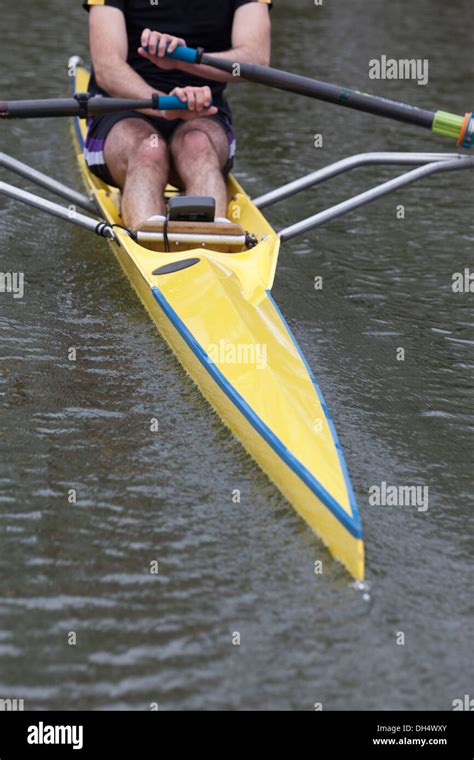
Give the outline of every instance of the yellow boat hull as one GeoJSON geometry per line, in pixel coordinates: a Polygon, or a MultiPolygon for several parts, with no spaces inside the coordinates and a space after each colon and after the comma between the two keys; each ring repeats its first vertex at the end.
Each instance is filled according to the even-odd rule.
{"type": "MultiPolygon", "coordinates": [[[[335,429],[319,389],[296,342],[270,294],[278,259],[279,237],[232,176],[228,179],[229,215],[260,240],[256,247],[241,253],[225,254],[202,248],[174,253],[152,251],[137,244],[123,231],[117,229],[117,241],[111,244],[117,258],[158,328],[184,368],[231,431],[338,560],[358,579],[364,578],[364,549],[362,528],[356,503],[335,429]]],[[[74,124],[74,140],[77,157],[85,182],[105,219],[114,224],[121,224],[119,191],[105,185],[90,173],[82,154],[87,125],[77,119],[74,124]]],[[[76,92],[87,91],[89,73],[85,68],[78,67],[76,73],[76,92]]]]}

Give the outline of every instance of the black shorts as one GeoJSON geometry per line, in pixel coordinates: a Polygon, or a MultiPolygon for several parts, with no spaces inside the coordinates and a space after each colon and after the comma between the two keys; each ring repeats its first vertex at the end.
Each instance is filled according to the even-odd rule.
{"type": "MultiPolygon", "coordinates": [[[[88,121],[88,130],[84,148],[84,157],[91,172],[108,185],[117,186],[107,167],[104,158],[104,147],[106,139],[114,125],[124,119],[133,118],[144,120],[148,123],[169,143],[176,129],[184,121],[180,119],[171,121],[158,117],[152,117],[132,111],[101,116],[88,121]]],[[[232,170],[236,149],[236,142],[231,120],[227,114],[220,111],[214,116],[208,117],[222,126],[227,136],[229,144],[229,156],[224,171],[226,175],[232,170]]]]}

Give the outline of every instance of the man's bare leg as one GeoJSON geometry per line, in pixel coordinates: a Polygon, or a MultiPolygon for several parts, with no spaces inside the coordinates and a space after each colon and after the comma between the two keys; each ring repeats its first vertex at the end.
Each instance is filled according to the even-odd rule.
{"type": "Polygon", "coordinates": [[[118,122],[109,133],[104,148],[104,157],[110,173],[122,191],[122,216],[126,225],[135,229],[152,216],[156,214],[165,214],[165,206],[164,193],[168,180],[170,160],[168,148],[165,142],[152,126],[143,120],[130,118],[118,122]]]}
{"type": "Polygon", "coordinates": [[[223,170],[228,160],[229,152],[229,146],[228,139],[222,127],[214,121],[204,118],[180,124],[172,139],[170,148],[175,169],[184,186],[187,195],[210,196],[216,198],[216,217],[226,217],[228,206],[227,190],[223,170]]]}

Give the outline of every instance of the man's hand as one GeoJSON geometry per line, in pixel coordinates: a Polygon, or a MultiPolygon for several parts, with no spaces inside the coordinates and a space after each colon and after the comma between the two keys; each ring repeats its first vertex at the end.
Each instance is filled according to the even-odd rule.
{"type": "MultiPolygon", "coordinates": [[[[199,87],[176,87],[169,95],[175,95],[188,104],[188,111],[163,111],[160,115],[169,121],[177,119],[188,120],[212,116],[218,113],[218,109],[212,105],[212,94],[209,86],[199,87]]],[[[179,62],[165,58],[166,51],[172,52],[179,46],[187,47],[184,40],[171,35],[145,29],[141,37],[141,46],[138,51],[142,56],[161,68],[168,69],[179,69],[179,62]]]]}
{"type": "Polygon", "coordinates": [[[141,38],[141,46],[138,50],[139,54],[159,67],[163,69],[179,69],[181,64],[177,61],[171,60],[165,57],[166,52],[173,52],[178,46],[182,46],[186,47],[186,43],[183,39],[151,30],[147,28],[143,32],[141,38]]]}
{"type": "Polygon", "coordinates": [[[211,105],[212,101],[212,94],[209,86],[199,87],[188,86],[183,88],[177,87],[169,94],[177,96],[182,101],[188,103],[188,110],[182,111],[180,110],[166,111],[161,112],[160,115],[168,120],[182,119],[185,120],[191,120],[199,118],[213,116],[218,113],[218,109],[211,105]]]}

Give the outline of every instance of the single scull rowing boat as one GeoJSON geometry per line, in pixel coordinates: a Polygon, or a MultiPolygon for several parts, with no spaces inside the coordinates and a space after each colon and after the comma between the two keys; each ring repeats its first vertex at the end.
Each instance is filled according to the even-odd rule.
{"type": "MultiPolygon", "coordinates": [[[[129,231],[122,226],[119,191],[106,185],[90,173],[83,156],[87,114],[124,109],[124,101],[84,97],[90,74],[78,57],[69,62],[74,74],[75,100],[1,102],[0,113],[3,118],[74,115],[74,147],[88,193],[87,197],[2,153],[0,164],[96,215],[99,221],[2,182],[1,193],[108,238],[117,258],[164,338],[208,401],[265,472],[337,558],[357,580],[364,578],[364,548],[362,528],[356,501],[335,429],[317,384],[289,328],[270,294],[281,243],[433,173],[474,167],[474,160],[457,154],[367,153],[342,160],[251,201],[233,177],[228,179],[229,219],[239,220],[237,226],[170,223],[166,231],[129,231]],[[262,214],[261,209],[360,165],[409,165],[417,168],[276,233],[262,214]]],[[[277,86],[274,72],[253,67],[251,80],[277,86]]],[[[463,141],[470,139],[471,120],[457,120],[450,136],[459,138],[462,121],[463,141]]],[[[282,87],[318,97],[307,91],[309,79],[297,86],[295,74],[282,87]]],[[[159,103],[135,102],[127,108],[165,107],[164,99],[159,103]]],[[[400,105],[384,100],[383,109],[396,106],[394,118],[400,119],[400,105]]],[[[194,51],[187,51],[179,53],[188,61],[194,51]]],[[[373,101],[366,110],[376,113],[373,101]]],[[[177,107],[173,98],[166,107],[177,107]]],[[[170,199],[177,191],[169,188],[170,199]]]]}
{"type": "MultiPolygon", "coordinates": [[[[334,428],[319,390],[293,337],[270,294],[276,269],[280,243],[279,237],[235,180],[231,177],[228,184],[229,200],[229,219],[239,219],[241,225],[259,239],[258,245],[240,252],[221,252],[201,247],[178,253],[153,252],[137,244],[123,231],[117,230],[114,252],[148,311],[183,366],[227,425],[277,486],[355,577],[362,578],[364,573],[362,528],[356,503],[334,428]]],[[[83,143],[86,132],[85,121],[76,119],[75,124],[75,149],[83,177],[104,218],[111,224],[121,224],[119,193],[104,185],[89,172],[83,157],[83,143]]],[[[89,73],[82,67],[76,65],[76,91],[81,92],[87,89],[89,73]]]]}

